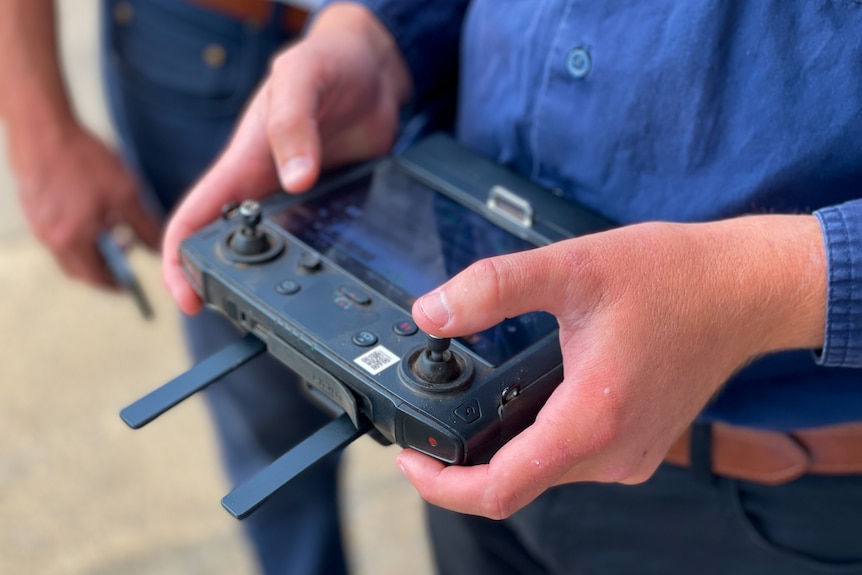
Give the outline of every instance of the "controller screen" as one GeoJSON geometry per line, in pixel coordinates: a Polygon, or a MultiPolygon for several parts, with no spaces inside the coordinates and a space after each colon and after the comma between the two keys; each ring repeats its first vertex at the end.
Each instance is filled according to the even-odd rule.
{"type": "MultiPolygon", "coordinates": [[[[410,176],[390,161],[378,166],[374,173],[353,181],[323,196],[287,208],[269,216],[271,220],[409,312],[415,299],[440,285],[474,262],[487,257],[527,250],[537,246],[514,235],[489,221],[479,214],[441,194],[410,176]]],[[[535,312],[509,319],[483,332],[460,338],[461,343],[492,366],[499,365],[557,328],[556,320],[549,313],[535,312]]]]}

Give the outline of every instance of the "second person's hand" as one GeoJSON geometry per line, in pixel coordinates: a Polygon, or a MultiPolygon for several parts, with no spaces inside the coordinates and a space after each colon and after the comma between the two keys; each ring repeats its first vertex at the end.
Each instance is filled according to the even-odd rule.
{"type": "Polygon", "coordinates": [[[141,200],[137,190],[138,183],[113,150],[77,122],[72,121],[62,127],[52,131],[57,137],[44,136],[38,145],[16,146],[13,156],[22,208],[34,234],[48,249],[66,275],[94,286],[116,287],[97,247],[99,235],[117,225],[128,225],[138,241],[155,250],[159,245],[160,222],[141,200]]]}

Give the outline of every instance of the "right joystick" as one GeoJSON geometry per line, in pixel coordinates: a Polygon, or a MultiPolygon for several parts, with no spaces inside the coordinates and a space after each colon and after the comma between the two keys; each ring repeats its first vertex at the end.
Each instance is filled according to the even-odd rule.
{"type": "Polygon", "coordinates": [[[426,345],[416,350],[409,356],[406,370],[404,374],[410,382],[425,390],[439,392],[447,392],[459,389],[467,385],[472,377],[472,366],[458,353],[450,349],[451,339],[447,338],[438,338],[427,334],[426,345]]]}
{"type": "Polygon", "coordinates": [[[414,365],[414,373],[423,380],[433,384],[444,384],[455,380],[461,375],[461,368],[455,356],[449,349],[451,342],[450,338],[437,338],[428,334],[425,351],[419,355],[414,365]]]}

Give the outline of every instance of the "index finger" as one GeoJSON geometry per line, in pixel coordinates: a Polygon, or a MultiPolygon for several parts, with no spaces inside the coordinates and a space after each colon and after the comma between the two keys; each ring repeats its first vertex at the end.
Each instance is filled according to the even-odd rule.
{"type": "Polygon", "coordinates": [[[188,314],[196,313],[201,308],[201,302],[186,280],[180,267],[179,246],[184,239],[219,217],[223,205],[248,199],[258,199],[278,189],[278,181],[266,133],[264,113],[265,95],[262,88],[254,98],[226,149],[212,167],[192,189],[171,218],[166,229],[163,245],[163,280],[181,309],[188,314]]]}

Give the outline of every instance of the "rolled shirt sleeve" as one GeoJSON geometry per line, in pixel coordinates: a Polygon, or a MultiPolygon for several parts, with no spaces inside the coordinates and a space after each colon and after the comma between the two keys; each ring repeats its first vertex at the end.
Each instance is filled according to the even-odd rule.
{"type": "Polygon", "coordinates": [[[827,315],[824,347],[817,355],[818,363],[825,366],[862,368],[862,200],[855,200],[846,203],[817,210],[814,214],[819,220],[823,231],[826,249],[828,277],[827,288],[827,315]]]}

